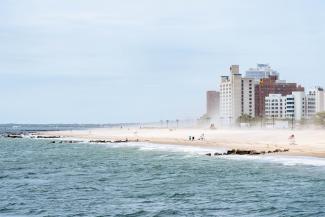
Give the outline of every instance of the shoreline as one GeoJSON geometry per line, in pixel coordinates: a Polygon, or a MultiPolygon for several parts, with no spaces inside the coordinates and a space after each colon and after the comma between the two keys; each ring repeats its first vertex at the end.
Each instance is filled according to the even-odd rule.
{"type": "Polygon", "coordinates": [[[324,130],[297,130],[293,131],[285,129],[277,130],[263,129],[265,130],[255,129],[225,129],[221,130],[199,129],[164,129],[114,128],[99,128],[97,129],[61,131],[43,131],[34,133],[36,136],[68,138],[72,138],[91,141],[92,140],[123,141],[128,140],[128,142],[144,142],[165,145],[178,145],[202,148],[217,148],[230,150],[234,149],[245,150],[254,150],[258,152],[266,152],[278,149],[290,149],[286,152],[272,153],[265,155],[279,155],[302,156],[325,158],[325,135],[324,130]],[[287,137],[293,134],[295,135],[295,143],[293,146],[287,137]],[[203,140],[197,140],[201,135],[205,135],[203,140]],[[191,142],[188,138],[194,136],[195,140],[191,142]]]}

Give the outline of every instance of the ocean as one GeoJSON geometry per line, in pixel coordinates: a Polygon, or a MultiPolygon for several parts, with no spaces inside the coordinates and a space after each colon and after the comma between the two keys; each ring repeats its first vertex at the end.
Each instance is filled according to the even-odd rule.
{"type": "Polygon", "coordinates": [[[59,143],[52,143],[48,140],[24,139],[10,139],[2,137],[0,141],[0,216],[160,216],[325,216],[325,160],[318,158],[275,156],[254,157],[248,156],[234,156],[210,157],[203,155],[207,150],[196,148],[183,148],[179,146],[142,143],[106,144],[90,144],[86,142],[73,144],[59,143]]]}

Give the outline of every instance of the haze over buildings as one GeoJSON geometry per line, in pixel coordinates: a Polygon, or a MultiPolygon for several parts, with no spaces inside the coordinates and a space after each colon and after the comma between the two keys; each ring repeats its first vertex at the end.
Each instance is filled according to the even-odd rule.
{"type": "MultiPolygon", "coordinates": [[[[210,123],[217,123],[221,126],[226,125],[233,125],[241,121],[242,118],[252,118],[286,120],[293,120],[300,121],[313,118],[317,113],[325,111],[325,93],[323,87],[314,87],[305,92],[305,88],[296,83],[288,82],[284,80],[280,80],[280,73],[272,69],[270,65],[266,64],[258,64],[256,68],[250,68],[246,73],[244,78],[240,72],[239,65],[230,65],[229,75],[225,75],[221,76],[219,86],[220,96],[219,102],[216,102],[216,98],[207,97],[207,111],[214,110],[220,113],[207,112],[201,119],[201,123],[204,119],[208,119],[210,123]]],[[[207,91],[208,96],[212,93],[217,94],[218,92],[207,91]]]]}
{"type": "Polygon", "coordinates": [[[219,114],[220,106],[219,108],[220,102],[220,92],[214,91],[207,91],[207,113],[206,111],[207,116],[211,117],[216,115],[219,114]]]}

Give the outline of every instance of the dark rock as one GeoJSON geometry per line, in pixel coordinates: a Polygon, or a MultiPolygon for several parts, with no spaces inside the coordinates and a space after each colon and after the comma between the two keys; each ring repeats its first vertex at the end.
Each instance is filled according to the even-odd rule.
{"type": "Polygon", "coordinates": [[[216,153],[213,154],[216,155],[254,155],[269,154],[273,153],[286,152],[290,150],[288,149],[278,149],[266,151],[249,150],[237,149],[231,149],[233,150],[228,150],[227,152],[222,154],[216,153]]]}
{"type": "Polygon", "coordinates": [[[233,150],[228,150],[227,153],[227,155],[234,154],[236,154],[236,149],[231,149],[233,150]]]}
{"type": "Polygon", "coordinates": [[[37,136],[36,138],[49,139],[53,139],[60,138],[60,136],[39,136],[41,135],[37,136]]]}
{"type": "Polygon", "coordinates": [[[260,155],[261,153],[255,150],[251,150],[249,154],[252,155],[260,155]]]}
{"type": "Polygon", "coordinates": [[[205,154],[208,156],[212,156],[212,154],[210,153],[205,154]]]}
{"type": "Polygon", "coordinates": [[[250,154],[251,151],[249,150],[243,150],[237,149],[235,154],[241,155],[245,155],[250,154]]]}
{"type": "Polygon", "coordinates": [[[106,143],[110,141],[102,140],[91,140],[88,142],[93,143],[106,143]]]}
{"type": "Polygon", "coordinates": [[[111,143],[126,143],[130,141],[127,139],[125,140],[121,140],[111,141],[111,143]]]}
{"type": "Polygon", "coordinates": [[[79,143],[81,141],[73,140],[63,140],[59,142],[62,143],[67,143],[71,144],[75,143],[79,143]]]}
{"type": "Polygon", "coordinates": [[[218,156],[223,155],[222,153],[214,153],[214,156],[218,156]]]}
{"type": "Polygon", "coordinates": [[[8,138],[12,138],[16,139],[19,138],[23,138],[23,136],[22,135],[14,134],[8,134],[7,136],[8,138]]]}

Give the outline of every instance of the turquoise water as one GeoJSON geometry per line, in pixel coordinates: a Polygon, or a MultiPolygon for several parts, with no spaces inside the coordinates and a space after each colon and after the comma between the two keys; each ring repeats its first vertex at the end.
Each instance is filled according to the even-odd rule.
{"type": "Polygon", "coordinates": [[[0,216],[325,216],[325,165],[322,160],[301,158],[287,159],[282,157],[279,161],[275,158],[267,160],[259,158],[223,158],[202,156],[194,153],[169,151],[151,148],[141,148],[141,144],[129,147],[91,144],[50,144],[47,140],[11,139],[0,138],[0,216]]]}

